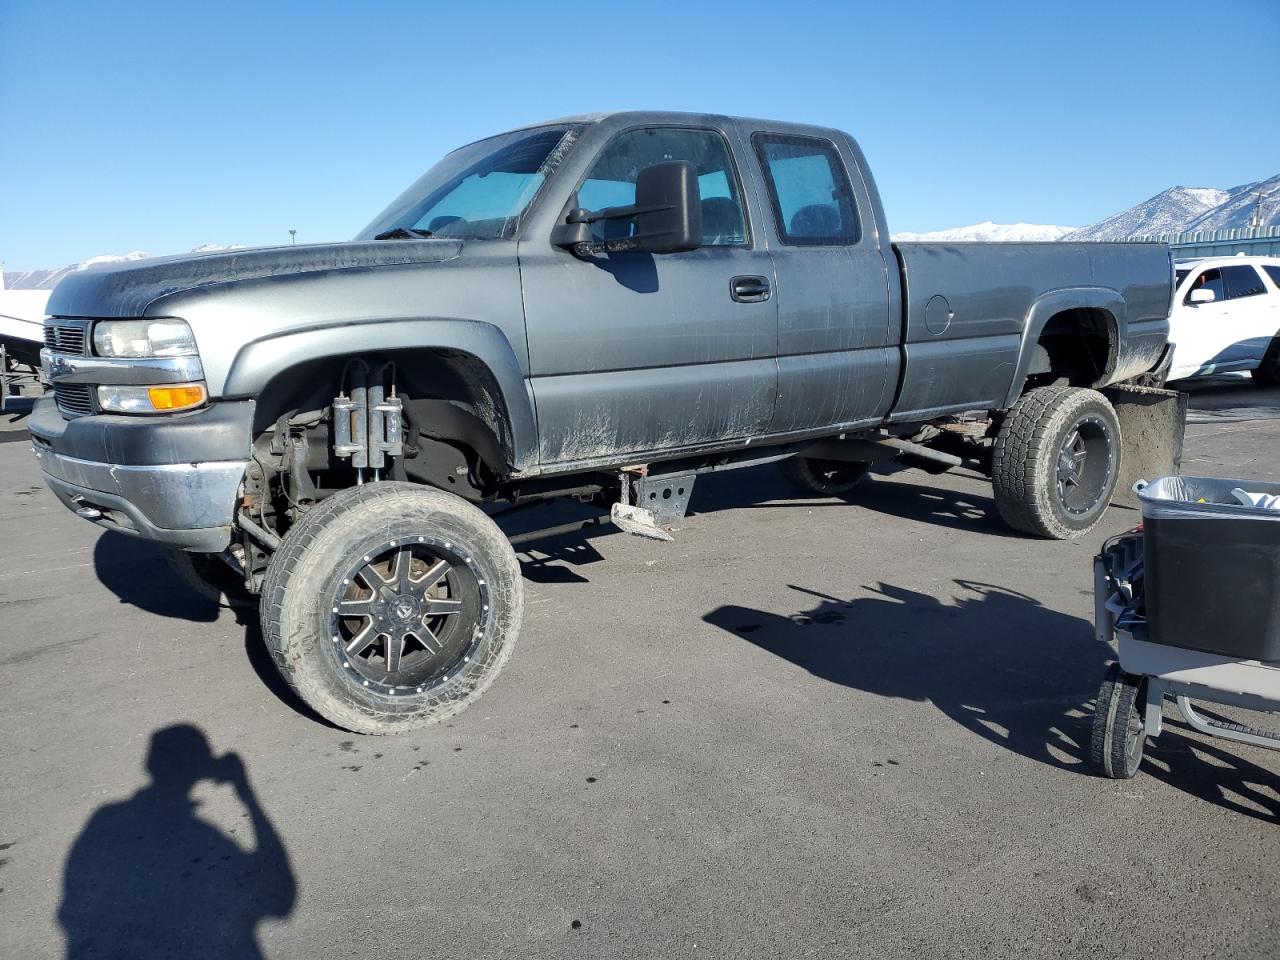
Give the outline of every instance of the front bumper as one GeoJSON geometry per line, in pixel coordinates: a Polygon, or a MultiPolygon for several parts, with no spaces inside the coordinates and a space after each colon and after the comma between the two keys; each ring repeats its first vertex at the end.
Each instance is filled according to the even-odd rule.
{"type": "Polygon", "coordinates": [[[224,403],[187,415],[176,415],[160,421],[118,416],[94,416],[65,421],[49,397],[38,400],[28,421],[33,450],[50,488],[69,509],[105,528],[199,552],[219,552],[230,543],[238,492],[248,460],[253,403],[224,403]]]}

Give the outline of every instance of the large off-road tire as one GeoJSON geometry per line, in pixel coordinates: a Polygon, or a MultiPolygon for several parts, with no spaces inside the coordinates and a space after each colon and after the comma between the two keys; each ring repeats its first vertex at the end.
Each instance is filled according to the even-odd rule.
{"type": "Polygon", "coordinates": [[[1112,779],[1130,779],[1137,773],[1143,757],[1146,739],[1144,717],[1146,691],[1143,679],[1126,673],[1117,664],[1112,663],[1101,686],[1097,699],[1092,727],[1090,750],[1091,761],[1097,771],[1112,779]]]}
{"type": "Polygon", "coordinates": [[[993,447],[992,476],[996,505],[1006,523],[1017,530],[1053,539],[1070,539],[1084,535],[1102,519],[1116,486],[1120,467],[1121,435],[1116,413],[1107,398],[1094,390],[1049,385],[1029,391],[1008,411],[993,447]]]}
{"type": "Polygon", "coordinates": [[[171,550],[172,568],[184,584],[195,596],[222,607],[233,609],[252,609],[259,601],[245,585],[243,577],[217,555],[189,552],[179,549],[171,550]]]}
{"type": "Polygon", "coordinates": [[[818,459],[794,456],[779,462],[778,467],[781,474],[793,485],[806,492],[822,496],[838,496],[849,492],[865,479],[869,471],[870,463],[818,459]]]}
{"type": "Polygon", "coordinates": [[[1272,340],[1262,359],[1260,366],[1251,371],[1251,375],[1256,382],[1265,386],[1280,386],[1280,335],[1276,335],[1272,340]]]}
{"type": "Polygon", "coordinates": [[[279,672],[305,702],[321,716],[346,730],[367,734],[395,734],[455,715],[485,693],[509,658],[522,621],[523,593],[520,569],[509,540],[483,512],[450,493],[407,483],[382,481],[345,490],[325,500],[291,529],[268,567],[260,600],[263,636],[279,672]]]}

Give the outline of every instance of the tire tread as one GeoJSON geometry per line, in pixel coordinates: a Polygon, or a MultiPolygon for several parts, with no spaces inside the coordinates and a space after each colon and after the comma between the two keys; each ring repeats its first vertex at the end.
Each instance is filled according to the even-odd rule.
{"type": "MultiPolygon", "coordinates": [[[[1100,521],[1106,510],[1101,510],[1090,524],[1082,528],[1067,526],[1057,515],[1049,499],[1045,471],[1053,469],[1057,453],[1052,447],[1061,425],[1087,404],[1102,402],[1115,422],[1114,412],[1105,397],[1093,390],[1066,386],[1047,386],[1034,389],[1023,395],[1008,412],[1000,428],[993,449],[991,474],[996,504],[1001,516],[1008,525],[1020,531],[1052,539],[1069,539],[1081,536],[1100,521]]],[[[1110,489],[1104,493],[1109,501],[1119,470],[1119,448],[1110,489]]]]}
{"type": "Polygon", "coordinates": [[[1134,753],[1129,752],[1128,730],[1131,723],[1139,720],[1145,704],[1138,701],[1142,685],[1137,678],[1125,673],[1118,663],[1111,663],[1098,693],[1090,740],[1090,758],[1096,770],[1111,779],[1128,779],[1134,776],[1139,768],[1144,750],[1145,736],[1139,737],[1134,753]]]}
{"type": "Polygon", "coordinates": [[[453,494],[409,483],[387,481],[351,488],[324,500],[291,528],[270,563],[261,588],[260,606],[263,640],[280,675],[297,695],[323,717],[352,732],[375,735],[396,733],[443,720],[464,710],[492,684],[511,654],[523,614],[523,592],[518,563],[510,543],[488,516],[453,494]],[[420,500],[434,500],[441,511],[477,525],[480,535],[497,555],[495,561],[502,569],[507,582],[506,627],[497,626],[485,659],[480,661],[465,688],[453,688],[450,696],[433,700],[419,713],[381,714],[371,711],[351,697],[335,697],[330,690],[312,681],[298,663],[307,647],[307,621],[297,617],[286,636],[289,585],[303,568],[318,562],[316,545],[334,524],[354,510],[395,515],[406,494],[420,500]]]}

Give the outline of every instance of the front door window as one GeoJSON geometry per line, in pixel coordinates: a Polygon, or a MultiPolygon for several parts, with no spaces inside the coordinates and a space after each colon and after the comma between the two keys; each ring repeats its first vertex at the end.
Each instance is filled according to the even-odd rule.
{"type": "MultiPolygon", "coordinates": [[[[702,207],[702,244],[706,246],[747,245],[748,236],[740,186],[727,144],[720,134],[712,130],[666,127],[651,127],[622,132],[607,145],[578,191],[578,206],[591,210],[629,205],[635,202],[635,184],[640,172],[650,166],[669,161],[683,160],[693,163],[697,171],[702,207]]],[[[595,222],[592,226],[593,239],[602,240],[628,236],[635,230],[633,220],[620,219],[595,222]]]]}

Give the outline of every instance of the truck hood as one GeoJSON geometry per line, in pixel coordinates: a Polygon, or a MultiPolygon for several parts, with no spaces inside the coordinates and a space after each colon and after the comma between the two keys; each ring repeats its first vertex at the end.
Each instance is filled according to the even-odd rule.
{"type": "Polygon", "coordinates": [[[269,247],[164,257],[95,266],[67,275],[54,289],[46,309],[51,316],[78,317],[134,317],[144,315],[149,304],[162,297],[199,288],[285,276],[440,262],[459,257],[462,241],[443,239],[422,239],[269,247]]]}

